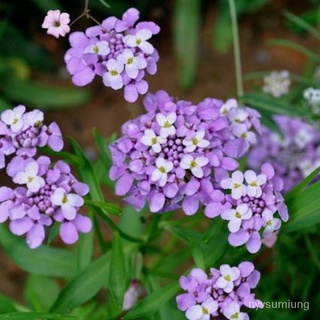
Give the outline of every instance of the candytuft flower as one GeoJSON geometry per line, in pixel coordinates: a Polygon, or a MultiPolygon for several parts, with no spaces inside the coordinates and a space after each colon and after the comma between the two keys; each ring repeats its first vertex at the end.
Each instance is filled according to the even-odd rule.
{"type": "Polygon", "coordinates": [[[60,10],[49,10],[42,24],[42,28],[47,29],[47,33],[57,38],[60,36],[64,37],[66,34],[70,32],[70,28],[69,25],[70,21],[70,17],[68,13],[61,13],[60,10]]]}
{"type": "Polygon", "coordinates": [[[288,71],[286,70],[282,70],[284,71],[273,71],[268,75],[264,77],[264,82],[263,91],[272,95],[273,97],[278,98],[284,95],[288,94],[290,85],[291,84],[290,79],[290,75],[288,71]]]}

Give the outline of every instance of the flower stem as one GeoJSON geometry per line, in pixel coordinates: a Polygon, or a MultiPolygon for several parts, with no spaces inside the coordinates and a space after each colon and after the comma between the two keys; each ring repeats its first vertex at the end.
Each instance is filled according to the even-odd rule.
{"type": "Polygon", "coordinates": [[[234,0],[228,0],[229,2],[230,15],[231,19],[232,29],[233,44],[234,56],[235,65],[236,79],[237,93],[239,99],[243,94],[243,84],[242,75],[241,56],[239,38],[238,24],[237,20],[237,16],[235,2],[234,0]]]}

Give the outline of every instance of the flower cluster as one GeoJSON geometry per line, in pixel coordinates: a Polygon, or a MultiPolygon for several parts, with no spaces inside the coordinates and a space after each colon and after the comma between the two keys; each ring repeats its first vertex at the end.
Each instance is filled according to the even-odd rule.
{"type": "Polygon", "coordinates": [[[230,207],[221,213],[221,218],[229,221],[228,226],[230,233],[228,239],[229,243],[234,246],[240,246],[244,244],[250,253],[254,253],[259,252],[262,242],[271,247],[276,240],[277,231],[281,228],[281,220],[273,215],[278,211],[281,218],[284,222],[288,220],[288,212],[282,196],[280,192],[283,188],[283,181],[275,176],[274,168],[268,162],[261,167],[261,174],[256,174],[253,170],[248,170],[243,173],[238,170],[232,173],[231,177],[221,181],[222,188],[231,190],[231,194],[226,196],[228,202],[230,207]],[[260,233],[263,228],[262,239],[260,233]]]}
{"type": "Polygon", "coordinates": [[[284,192],[288,191],[320,165],[320,151],[319,147],[320,139],[320,132],[316,127],[299,119],[281,115],[273,117],[282,132],[282,135],[276,132],[271,131],[269,128],[263,127],[262,133],[257,144],[253,148],[248,157],[248,163],[249,167],[255,170],[259,168],[264,162],[270,162],[274,168],[277,176],[284,180],[284,192]]]}
{"type": "Polygon", "coordinates": [[[320,113],[320,89],[316,89],[311,87],[304,90],[303,95],[308,105],[310,106],[313,113],[314,114],[319,115],[320,113]]]}
{"type": "Polygon", "coordinates": [[[25,106],[20,105],[11,110],[7,110],[2,113],[0,124],[1,168],[6,167],[6,173],[17,186],[13,188],[2,186],[0,190],[0,224],[8,220],[11,232],[17,235],[26,234],[28,244],[30,248],[35,248],[41,245],[44,240],[46,228],[56,222],[60,222],[60,236],[64,242],[70,244],[76,242],[78,238],[78,232],[89,232],[91,228],[91,220],[78,213],[78,209],[83,205],[83,196],[88,192],[88,188],[85,184],[78,182],[71,172],[69,165],[62,161],[53,164],[48,156],[40,156],[36,158],[37,147],[48,146],[55,151],[60,151],[63,147],[63,142],[60,130],[56,123],[52,123],[48,126],[43,124],[43,113],[38,110],[27,112],[25,106]],[[5,156],[11,156],[10,160],[6,165],[5,156]]]}
{"type": "Polygon", "coordinates": [[[139,18],[139,10],[131,8],[124,13],[121,20],[114,17],[110,17],[104,20],[101,25],[90,27],[84,32],[75,32],[71,33],[69,39],[71,47],[65,54],[65,60],[68,72],[72,75],[72,80],[75,85],[80,86],[84,86],[92,82],[96,75],[102,77],[104,85],[115,90],[120,89],[124,87],[124,97],[129,102],[133,102],[137,100],[139,94],[145,94],[148,89],[148,84],[144,79],[146,72],[150,74],[155,74],[157,70],[157,62],[159,58],[157,50],[149,43],[149,39],[160,31],[159,27],[153,22],[140,22],[134,25],[139,18]]]}
{"type": "Polygon", "coordinates": [[[254,130],[259,128],[258,115],[251,109],[242,109],[238,107],[235,100],[229,100],[224,104],[219,100],[208,98],[196,105],[186,101],[174,102],[165,91],[159,91],[154,95],[148,94],[144,101],[147,113],[125,123],[122,128],[123,136],[110,146],[113,162],[110,174],[111,179],[118,180],[116,186],[116,194],[122,196],[127,195],[124,200],[139,210],[149,201],[151,212],[162,212],[172,210],[181,207],[187,215],[193,215],[198,209],[200,204],[223,201],[224,196],[219,185],[220,180],[238,167],[238,162],[233,158],[243,155],[255,138],[254,130]]]}
{"type": "Polygon", "coordinates": [[[282,70],[284,71],[274,71],[272,72],[268,75],[264,77],[264,82],[263,91],[272,95],[273,97],[278,98],[284,95],[288,94],[291,82],[290,81],[290,76],[288,71],[286,70],[282,70]]]}
{"type": "Polygon", "coordinates": [[[260,300],[255,299],[255,295],[250,291],[257,286],[260,279],[260,272],[255,269],[253,263],[246,261],[239,263],[238,267],[232,267],[226,264],[220,266],[219,270],[214,268],[210,269],[209,277],[203,270],[198,268],[192,269],[189,275],[180,277],[180,287],[188,292],[178,295],[176,299],[179,310],[184,311],[187,319],[192,320],[228,319],[235,319],[244,320],[249,319],[248,314],[240,311],[240,308],[244,306],[250,308],[254,305],[259,307],[261,304],[260,300]]]}

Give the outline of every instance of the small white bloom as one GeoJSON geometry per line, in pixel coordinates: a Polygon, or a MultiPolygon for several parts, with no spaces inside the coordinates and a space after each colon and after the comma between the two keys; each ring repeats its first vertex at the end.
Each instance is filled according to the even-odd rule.
{"type": "Polygon", "coordinates": [[[141,29],[134,35],[129,35],[125,36],[123,40],[126,45],[130,47],[137,47],[141,50],[146,54],[151,54],[155,51],[153,47],[149,42],[145,41],[149,39],[152,37],[152,33],[150,30],[146,29],[141,29]]]}
{"type": "Polygon", "coordinates": [[[271,72],[271,74],[264,77],[264,82],[263,91],[266,93],[270,93],[273,97],[278,98],[284,95],[288,94],[289,90],[290,84],[289,72],[285,70],[283,71],[279,71],[281,72],[275,71],[271,72]]]}
{"type": "Polygon", "coordinates": [[[151,178],[151,180],[155,182],[158,181],[159,185],[159,186],[163,186],[166,184],[167,180],[167,175],[173,168],[173,163],[170,161],[163,159],[165,158],[160,157],[158,159],[157,157],[155,164],[156,164],[156,168],[153,172],[151,178]]]}
{"type": "Polygon", "coordinates": [[[244,124],[238,124],[232,126],[232,131],[235,136],[239,138],[241,138],[245,140],[250,144],[255,144],[256,142],[256,134],[248,130],[247,126],[244,124]]]}
{"type": "Polygon", "coordinates": [[[237,200],[246,195],[246,187],[243,183],[244,181],[244,177],[242,172],[238,170],[234,172],[233,172],[231,176],[231,178],[223,179],[220,183],[222,188],[225,189],[231,189],[231,194],[233,198],[237,200]]]}
{"type": "Polygon", "coordinates": [[[303,159],[305,160],[301,160],[298,164],[298,166],[302,173],[303,177],[306,177],[310,174],[316,169],[320,166],[320,159],[314,160],[316,161],[311,161],[308,159],[303,159]]]}
{"type": "Polygon", "coordinates": [[[122,53],[117,56],[117,60],[124,64],[126,73],[127,74],[129,78],[133,79],[137,78],[139,71],[140,70],[145,69],[147,66],[147,62],[143,56],[143,55],[134,56],[133,52],[129,49],[125,49],[122,53]]]}
{"type": "Polygon", "coordinates": [[[230,111],[228,115],[228,119],[230,120],[232,124],[238,124],[242,123],[248,118],[249,114],[248,112],[243,109],[238,108],[230,111]]]}
{"type": "Polygon", "coordinates": [[[37,162],[35,161],[31,161],[33,162],[30,162],[25,166],[24,171],[22,171],[18,173],[14,176],[13,181],[14,182],[18,184],[26,184],[28,189],[32,192],[36,192],[40,190],[39,189],[45,185],[45,181],[42,177],[38,176],[39,166],[37,162]]]}
{"type": "Polygon", "coordinates": [[[161,128],[160,131],[160,135],[163,137],[167,137],[176,133],[176,129],[173,124],[175,123],[176,119],[176,114],[177,113],[174,112],[170,113],[166,116],[160,113],[159,112],[156,116],[156,120],[158,124],[161,128]]]}
{"type": "Polygon", "coordinates": [[[233,301],[223,310],[223,314],[227,319],[238,320],[249,320],[249,317],[247,313],[240,312],[240,306],[234,301],[233,301]]]}
{"type": "Polygon", "coordinates": [[[222,105],[220,109],[220,114],[222,115],[226,115],[224,116],[228,115],[229,111],[234,108],[238,108],[238,104],[236,100],[234,99],[230,99],[228,100],[222,105]]]}
{"type": "Polygon", "coordinates": [[[223,212],[222,211],[221,217],[222,219],[227,220],[229,221],[228,226],[230,232],[237,232],[240,228],[241,224],[243,220],[246,220],[252,217],[252,212],[248,206],[249,205],[243,204],[241,204],[236,207],[236,209],[230,209],[223,212]]]}
{"type": "Polygon", "coordinates": [[[77,208],[83,205],[84,201],[82,197],[77,194],[73,193],[67,193],[65,189],[58,187],[51,196],[51,201],[53,205],[60,206],[63,214],[66,219],[68,220],[72,220],[76,217],[77,211],[76,207],[77,208]]]}
{"type": "Polygon", "coordinates": [[[297,133],[294,138],[294,141],[296,144],[300,149],[304,149],[308,143],[310,143],[314,138],[314,136],[311,131],[311,128],[301,128],[297,133]]]}
{"type": "Polygon", "coordinates": [[[272,211],[265,209],[263,213],[262,212],[262,216],[265,222],[265,227],[263,235],[267,235],[272,233],[277,230],[280,229],[281,225],[281,220],[277,218],[274,218],[273,215],[272,211]]]}
{"type": "Polygon", "coordinates": [[[186,151],[189,152],[193,152],[197,147],[204,148],[208,147],[210,144],[210,142],[208,140],[204,139],[205,133],[205,131],[204,130],[198,130],[200,131],[196,132],[194,136],[189,140],[190,139],[185,139],[184,138],[183,143],[186,147],[186,151]]]}
{"type": "Polygon", "coordinates": [[[9,125],[12,132],[17,132],[22,129],[23,125],[24,125],[23,118],[23,113],[24,115],[26,109],[24,105],[20,105],[11,110],[7,110],[3,111],[1,115],[1,119],[5,124],[9,125]]]}
{"type": "Polygon", "coordinates": [[[267,179],[267,176],[264,174],[260,174],[257,176],[255,172],[252,170],[247,170],[244,174],[245,179],[248,185],[247,186],[247,195],[251,197],[255,197],[257,198],[261,196],[262,192],[262,190],[260,186],[266,183],[267,179]]]}
{"type": "Polygon", "coordinates": [[[218,310],[219,304],[215,301],[214,301],[212,297],[207,298],[209,299],[204,300],[201,304],[202,305],[194,305],[187,309],[185,314],[187,319],[190,320],[208,320],[211,318],[211,314],[218,310]]]}
{"type": "Polygon", "coordinates": [[[123,80],[121,74],[124,68],[124,64],[114,59],[111,59],[106,62],[106,66],[108,71],[103,76],[103,81],[105,85],[114,89],[115,90],[121,89],[124,85],[123,80]]]}
{"type": "Polygon", "coordinates": [[[204,157],[199,157],[195,158],[191,155],[186,155],[181,159],[180,163],[180,167],[184,169],[189,169],[195,177],[200,178],[204,177],[203,176],[203,172],[202,167],[204,167],[209,162],[208,158],[204,157]]]}
{"type": "Polygon", "coordinates": [[[240,275],[240,270],[236,267],[230,267],[229,265],[225,264],[220,266],[220,271],[221,275],[218,279],[216,283],[217,287],[223,289],[226,293],[230,293],[233,290],[234,286],[234,281],[238,279],[240,275]]]}
{"type": "Polygon", "coordinates": [[[85,48],[84,53],[90,53],[100,55],[102,56],[107,55],[110,53],[109,43],[106,41],[99,41],[94,44],[91,44],[85,48]]]}
{"type": "Polygon", "coordinates": [[[144,145],[149,146],[153,149],[154,152],[159,153],[161,150],[161,144],[165,143],[167,140],[167,139],[160,136],[157,136],[154,131],[155,130],[150,129],[146,129],[143,136],[141,137],[141,141],[144,145]]]}

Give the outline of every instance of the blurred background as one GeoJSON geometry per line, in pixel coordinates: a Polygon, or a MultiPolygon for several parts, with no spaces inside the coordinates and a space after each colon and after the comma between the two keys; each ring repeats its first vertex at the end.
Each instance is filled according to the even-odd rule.
{"type": "MultiPolygon", "coordinates": [[[[65,136],[72,136],[78,140],[90,157],[94,158],[96,153],[93,142],[92,131],[93,126],[106,138],[119,131],[124,121],[135,117],[143,112],[141,96],[136,103],[130,104],[124,100],[122,90],[114,91],[104,86],[100,78],[85,88],[74,87],[65,68],[63,57],[68,47],[68,37],[57,39],[49,36],[41,27],[46,12],[51,9],[59,9],[70,14],[72,20],[76,19],[83,11],[84,1],[80,0],[61,1],[57,0],[1,0],[0,5],[0,109],[12,107],[18,104],[25,104],[29,109],[38,108],[44,110],[47,121],[56,121],[60,125],[65,136]]],[[[198,103],[208,96],[224,100],[236,96],[234,65],[228,0],[105,0],[110,7],[106,6],[104,0],[89,0],[90,14],[100,21],[111,15],[121,16],[127,8],[136,7],[141,11],[141,20],[152,20],[161,27],[161,32],[151,40],[160,53],[157,75],[147,77],[150,93],[162,89],[177,98],[198,103]]],[[[295,50],[271,44],[271,39],[286,39],[301,45],[315,52],[319,52],[319,42],[307,33],[285,18],[285,12],[291,12],[313,25],[317,24],[319,13],[318,7],[320,0],[237,0],[242,60],[244,75],[259,71],[286,70],[298,74],[305,72],[308,62],[306,56],[295,50]]],[[[0,291],[17,299],[22,299],[21,284],[25,279],[23,271],[14,266],[0,251],[0,291]]],[[[94,22],[83,18],[72,25],[72,31],[83,30],[94,22]]],[[[253,81],[245,81],[245,90],[260,90],[261,83],[260,79],[253,81]]]]}

